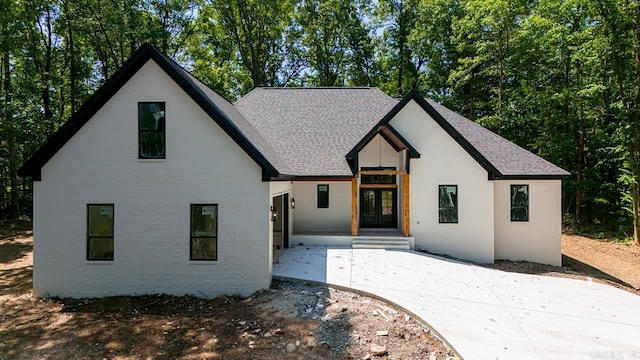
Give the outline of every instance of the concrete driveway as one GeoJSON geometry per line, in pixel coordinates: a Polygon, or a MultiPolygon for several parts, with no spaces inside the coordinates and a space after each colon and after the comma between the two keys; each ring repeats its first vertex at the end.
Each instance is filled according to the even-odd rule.
{"type": "Polygon", "coordinates": [[[409,251],[401,251],[316,247],[307,246],[288,249],[274,266],[274,276],[315,281],[367,292],[386,299],[412,312],[424,320],[453,346],[464,359],[640,359],[640,297],[616,288],[588,281],[504,272],[409,251]]]}

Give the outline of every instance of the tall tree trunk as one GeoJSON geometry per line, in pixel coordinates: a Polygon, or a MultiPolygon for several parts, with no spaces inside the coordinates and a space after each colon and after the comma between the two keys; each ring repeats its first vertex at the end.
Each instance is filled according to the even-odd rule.
{"type": "MultiPolygon", "coordinates": [[[[70,62],[69,63],[69,78],[70,84],[69,93],[69,97],[71,114],[74,114],[76,110],[77,98],[77,69],[75,51],[75,47],[71,22],[70,15],[67,10],[68,17],[67,20],[67,33],[68,31],[67,42],[70,62]]],[[[65,7],[67,4],[65,1],[65,7]]]]}
{"type": "Polygon", "coordinates": [[[45,12],[46,30],[46,34],[41,34],[45,51],[45,57],[44,70],[41,76],[42,78],[42,85],[41,96],[43,104],[44,116],[48,135],[52,134],[54,130],[53,115],[50,104],[50,76],[51,68],[52,38],[51,10],[48,6],[45,12]]]}
{"type": "MultiPolygon", "coordinates": [[[[575,196],[576,216],[576,220],[581,221],[583,216],[582,211],[583,189],[583,172],[585,152],[586,142],[586,129],[584,115],[584,102],[581,95],[579,98],[579,111],[578,118],[579,116],[580,129],[578,147],[578,153],[576,179],[576,192],[575,196]]],[[[580,86],[580,71],[578,65],[578,83],[580,86]]]]}
{"type": "Polygon", "coordinates": [[[398,71],[397,86],[398,96],[400,97],[404,96],[403,89],[403,77],[405,61],[405,41],[406,37],[405,35],[404,2],[405,1],[401,0],[399,5],[398,20],[398,71]]]}
{"type": "Polygon", "coordinates": [[[634,181],[632,189],[633,209],[634,231],[634,239],[636,244],[640,245],[640,196],[639,192],[640,174],[640,101],[640,1],[636,1],[635,46],[634,45],[636,72],[636,100],[632,117],[636,126],[633,138],[634,142],[632,152],[632,169],[634,181]]]}
{"type": "MultiPolygon", "coordinates": [[[[577,164],[576,179],[575,202],[575,210],[576,220],[579,221],[583,220],[582,206],[583,204],[583,180],[584,174],[583,172],[585,160],[586,137],[586,127],[585,120],[584,101],[583,97],[579,95],[578,98],[578,120],[579,124],[578,135],[578,145],[577,164]]],[[[570,71],[569,68],[571,66],[570,61],[571,56],[569,54],[567,62],[567,67],[565,70],[565,91],[568,91],[570,71]]],[[[580,63],[576,63],[576,86],[579,91],[582,87],[581,79],[581,70],[580,63]]],[[[566,117],[569,113],[569,105],[568,100],[565,100],[566,117]]]]}
{"type": "Polygon", "coordinates": [[[9,213],[11,217],[16,217],[19,213],[19,197],[17,173],[17,167],[15,146],[15,131],[12,107],[11,79],[10,76],[10,63],[9,52],[7,51],[4,55],[3,63],[4,71],[5,111],[5,122],[7,137],[9,168],[9,177],[11,190],[10,195],[10,204],[9,213]]]}

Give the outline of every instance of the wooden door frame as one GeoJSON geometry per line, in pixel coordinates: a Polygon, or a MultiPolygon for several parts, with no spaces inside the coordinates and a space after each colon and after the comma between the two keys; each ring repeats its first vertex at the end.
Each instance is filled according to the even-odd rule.
{"type": "Polygon", "coordinates": [[[410,236],[410,187],[410,177],[407,171],[402,170],[390,171],[372,171],[369,170],[357,172],[352,179],[351,193],[352,197],[351,202],[351,236],[358,236],[359,232],[359,218],[358,214],[359,204],[359,190],[358,181],[361,174],[382,174],[386,175],[391,174],[401,175],[402,187],[402,208],[401,231],[404,237],[410,236]]]}

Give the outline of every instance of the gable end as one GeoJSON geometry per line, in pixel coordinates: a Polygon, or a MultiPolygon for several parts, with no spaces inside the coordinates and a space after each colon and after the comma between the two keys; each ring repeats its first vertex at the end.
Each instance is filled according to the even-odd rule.
{"type": "Polygon", "coordinates": [[[50,136],[42,147],[30,158],[23,165],[18,171],[19,175],[24,177],[31,176],[34,181],[41,181],[41,169],[120,89],[139,70],[146,64],[149,59],[153,59],[212,119],[262,168],[262,176],[263,182],[280,175],[275,168],[240,131],[231,121],[193,82],[179,66],[156,49],[152,45],[145,43],[113,74],[66,123],[61,126],[57,132],[50,136]]]}

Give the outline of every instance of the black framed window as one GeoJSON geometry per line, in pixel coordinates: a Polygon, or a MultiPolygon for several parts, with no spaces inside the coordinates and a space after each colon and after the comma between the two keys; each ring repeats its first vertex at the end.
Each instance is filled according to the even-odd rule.
{"type": "Polygon", "coordinates": [[[165,118],[165,102],[141,102],[138,104],[139,128],[139,159],[165,159],[166,154],[165,147],[166,143],[165,132],[166,127],[165,118]]]}
{"type": "Polygon", "coordinates": [[[458,223],[458,185],[439,185],[439,223],[458,223]]]}
{"type": "Polygon", "coordinates": [[[87,204],[87,260],[97,260],[108,261],[114,259],[114,204],[87,204]]]}
{"type": "Polygon", "coordinates": [[[329,208],[329,185],[327,184],[318,184],[317,187],[317,207],[320,208],[329,208]]]}
{"type": "Polygon", "coordinates": [[[190,260],[217,260],[217,236],[218,204],[192,204],[190,214],[190,260]]]}
{"type": "MultiPolygon", "coordinates": [[[[366,175],[362,174],[361,177],[361,184],[396,184],[396,175],[366,175]]],[[[363,167],[360,169],[364,171],[369,170],[396,170],[396,167],[363,167]]]]}
{"type": "Polygon", "coordinates": [[[525,222],[529,221],[529,185],[511,185],[511,221],[516,222],[525,222]]]}

